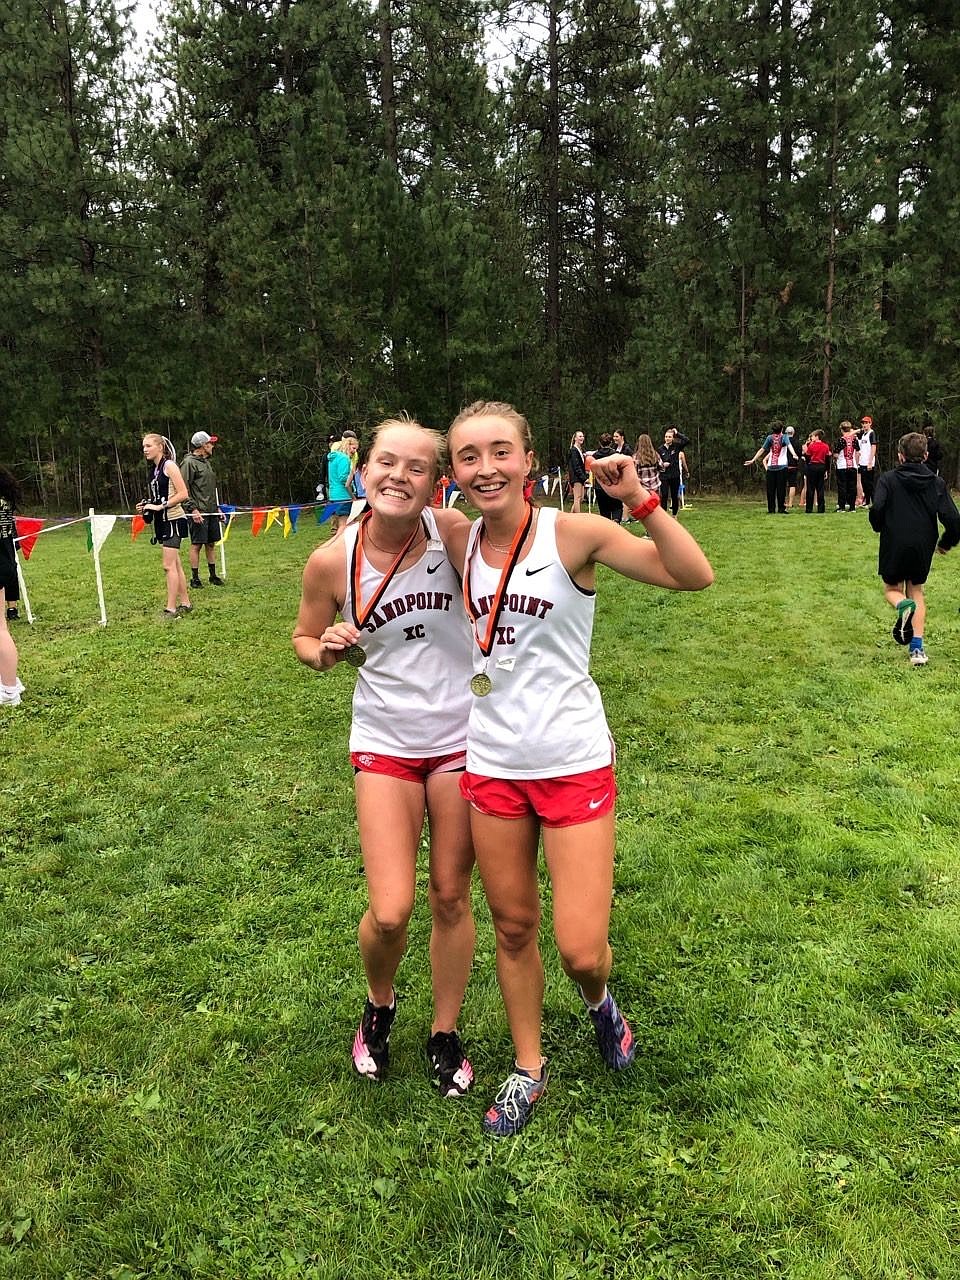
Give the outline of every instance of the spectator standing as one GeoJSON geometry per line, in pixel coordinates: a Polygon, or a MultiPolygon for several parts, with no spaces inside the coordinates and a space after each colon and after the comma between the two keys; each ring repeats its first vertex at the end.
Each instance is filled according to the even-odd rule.
{"type": "Polygon", "coordinates": [[[613,431],[612,435],[613,441],[613,452],[630,456],[632,451],[626,442],[624,432],[618,429],[613,431]]]}
{"type": "Polygon", "coordinates": [[[203,547],[207,564],[209,581],[214,586],[224,586],[224,580],[217,575],[215,561],[215,546],[222,538],[223,518],[218,507],[216,478],[210,460],[219,437],[198,430],[191,438],[191,452],[182,460],[181,473],[188,495],[182,503],[189,517],[191,578],[190,587],[199,590],[204,586],[199,576],[200,552],[203,547]]]}
{"type": "Polygon", "coordinates": [[[807,514],[812,513],[815,499],[819,515],[825,513],[825,484],[832,452],[824,437],[823,432],[818,429],[812,432],[804,448],[806,460],[805,477],[805,510],[807,514]]]}
{"type": "Polygon", "coordinates": [[[328,501],[335,505],[332,517],[331,536],[335,535],[349,516],[354,496],[351,490],[354,470],[349,453],[349,441],[341,440],[331,444],[328,461],[328,501]]]}
{"type": "Polygon", "coordinates": [[[795,439],[795,428],[791,425],[787,425],[784,434],[788,438],[791,448],[788,456],[787,467],[787,491],[785,505],[787,511],[791,511],[796,498],[798,473],[802,461],[795,439]]]}
{"type": "Polygon", "coordinates": [[[175,460],[175,448],[169,439],[157,433],[150,433],[143,437],[142,445],[144,457],[150,465],[149,497],[136,505],[144,520],[153,525],[152,543],[162,547],[162,560],[166,582],[166,604],[163,617],[168,621],[177,620],[182,613],[193,612],[179,550],[183,538],[188,536],[188,522],[182,502],[187,498],[187,489],[175,460]]]}
{"type": "Polygon", "coordinates": [[[315,492],[316,499],[320,502],[326,502],[328,493],[328,467],[330,452],[337,439],[333,434],[327,437],[326,448],[321,456],[318,471],[318,480],[315,492]]]}
{"type": "Polygon", "coordinates": [[[6,605],[10,599],[19,600],[19,593],[15,551],[16,526],[13,513],[21,501],[20,484],[5,467],[0,467],[0,705],[20,705],[23,686],[18,677],[18,650],[7,626],[7,618],[11,615],[6,605]],[[8,594],[15,591],[17,595],[8,594]]]}
{"type": "Polygon", "coordinates": [[[788,460],[791,454],[795,455],[795,451],[782,423],[775,421],[760,447],[752,458],[745,461],[744,465],[750,467],[763,457],[766,468],[766,490],[768,514],[785,513],[786,509],[787,475],[788,460]]]}
{"type": "Polygon", "coordinates": [[[689,438],[671,426],[665,430],[663,443],[658,450],[660,461],[661,483],[661,492],[664,502],[664,510],[669,500],[672,515],[677,516],[680,502],[680,489],[683,472],[686,468],[686,459],[682,449],[689,443],[689,438]]]}
{"type": "Polygon", "coordinates": [[[933,474],[925,464],[927,453],[925,435],[915,432],[904,435],[898,443],[898,467],[878,479],[869,516],[871,525],[880,535],[878,569],[884,585],[884,595],[898,615],[892,633],[897,644],[909,645],[910,663],[915,666],[926,665],[928,659],[923,644],[926,610],[924,588],[935,550],[943,554],[960,542],[960,516],[943,479],[933,474]],[[938,522],[944,526],[938,540],[938,522]]]}
{"type": "Polygon", "coordinates": [[[641,434],[633,458],[641,485],[651,493],[659,496],[661,484],[660,459],[657,450],[653,445],[651,437],[647,434],[641,434]]]}
{"type": "Polygon", "coordinates": [[[5,617],[7,621],[19,621],[19,608],[20,590],[15,547],[16,529],[14,516],[22,499],[20,483],[6,468],[0,467],[0,586],[4,586],[5,602],[5,617]]]}
{"type": "Polygon", "coordinates": [[[861,419],[858,441],[858,463],[859,481],[862,494],[862,506],[869,507],[872,503],[876,474],[875,470],[877,446],[872,416],[864,415],[861,419]]]}
{"type": "Polygon", "coordinates": [[[926,441],[927,455],[925,465],[936,475],[940,474],[943,456],[942,446],[936,436],[935,428],[932,424],[928,424],[923,431],[926,441]]]}
{"type": "Polygon", "coordinates": [[[850,420],[845,420],[840,423],[840,434],[835,451],[838,506],[836,511],[841,512],[845,510],[853,512],[856,507],[858,472],[858,449],[857,434],[850,420]]]}
{"type": "Polygon", "coordinates": [[[588,479],[584,451],[585,437],[583,431],[576,431],[572,437],[568,458],[568,478],[572,494],[571,509],[572,513],[580,513],[584,492],[584,487],[588,479]]]}
{"type": "MultiPolygon", "coordinates": [[[[623,513],[623,506],[622,501],[607,493],[602,484],[594,476],[594,490],[596,498],[598,513],[605,518],[618,524],[622,523],[623,513]]],[[[613,435],[609,433],[602,433],[599,439],[599,448],[593,452],[593,459],[598,460],[624,451],[615,449],[613,435]]]]}

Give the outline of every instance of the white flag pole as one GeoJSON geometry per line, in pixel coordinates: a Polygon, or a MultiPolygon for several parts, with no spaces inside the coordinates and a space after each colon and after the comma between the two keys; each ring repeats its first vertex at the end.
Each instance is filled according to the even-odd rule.
{"type": "Polygon", "coordinates": [[[24,576],[18,550],[14,546],[17,574],[20,588],[20,592],[25,608],[27,622],[32,625],[34,621],[24,576]]]}
{"type": "Polygon", "coordinates": [[[227,575],[225,557],[225,542],[224,535],[226,528],[226,521],[223,517],[220,511],[220,501],[218,488],[215,488],[215,500],[218,514],[221,518],[220,529],[221,527],[221,537],[219,542],[220,556],[220,576],[226,581],[227,575]]]}
{"type": "Polygon", "coordinates": [[[91,507],[88,511],[90,523],[90,533],[93,552],[100,613],[100,622],[102,626],[107,626],[107,620],[100,562],[98,540],[95,533],[95,510],[91,507]]]}

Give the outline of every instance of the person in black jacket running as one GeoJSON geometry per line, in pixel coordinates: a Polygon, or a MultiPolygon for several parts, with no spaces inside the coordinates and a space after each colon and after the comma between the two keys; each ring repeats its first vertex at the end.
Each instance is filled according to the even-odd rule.
{"type": "Polygon", "coordinates": [[[928,577],[934,552],[945,553],[960,542],[960,516],[943,480],[926,467],[927,443],[923,433],[905,434],[898,443],[898,468],[881,475],[877,482],[869,517],[871,525],[880,534],[879,572],[884,584],[884,595],[898,615],[892,633],[897,644],[910,645],[910,662],[916,666],[927,665],[927,655],[922,644],[926,609],[923,585],[928,577]],[[938,537],[938,522],[943,525],[943,534],[938,537]]]}

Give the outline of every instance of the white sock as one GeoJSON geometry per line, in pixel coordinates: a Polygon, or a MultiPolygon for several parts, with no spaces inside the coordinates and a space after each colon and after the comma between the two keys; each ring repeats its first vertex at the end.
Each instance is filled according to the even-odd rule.
{"type": "Polygon", "coordinates": [[[605,985],[603,994],[599,1002],[595,1003],[588,1001],[583,992],[582,988],[580,988],[582,998],[590,1011],[598,1011],[606,999],[608,994],[607,988],[605,985]]]}

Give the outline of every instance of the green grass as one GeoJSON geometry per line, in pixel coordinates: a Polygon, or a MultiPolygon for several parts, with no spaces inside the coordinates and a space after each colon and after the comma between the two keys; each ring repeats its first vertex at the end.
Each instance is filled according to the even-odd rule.
{"type": "Polygon", "coordinates": [[[517,1140],[494,1145],[480,1134],[480,1115],[509,1063],[509,1041],[494,975],[490,922],[478,890],[479,946],[462,1022],[479,1083],[464,1103],[444,1102],[427,1090],[420,1059],[430,1016],[426,902],[419,904],[400,978],[392,1078],[380,1089],[353,1078],[347,1053],[365,991],[354,936],[364,902],[347,748],[351,673],[344,667],[320,678],[296,664],[289,643],[303,562],[321,532],[306,524],[295,537],[231,535],[228,588],[199,592],[193,617],[164,627],[158,551],[117,531],[102,552],[110,626],[99,627],[93,572],[81,530],[43,536],[27,568],[37,625],[16,628],[27,695],[20,710],[3,708],[0,801],[0,1053],[0,1276],[46,1280],[397,1278],[788,1277],[830,1280],[958,1276],[960,1236],[960,926],[957,562],[937,558],[928,591],[930,666],[914,671],[889,636],[893,618],[876,579],[876,539],[860,514],[768,520],[761,504],[699,500],[686,518],[715,564],[717,584],[702,595],[668,595],[602,575],[593,661],[620,753],[614,987],[641,1044],[636,1066],[622,1079],[605,1073],[545,928],[546,1042],[552,1085],[530,1128],[517,1140]]]}

